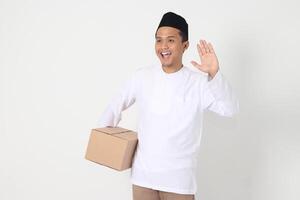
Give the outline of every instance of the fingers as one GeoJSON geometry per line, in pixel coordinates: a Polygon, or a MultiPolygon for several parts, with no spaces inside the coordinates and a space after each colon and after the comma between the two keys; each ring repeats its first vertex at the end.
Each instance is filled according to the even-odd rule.
{"type": "Polygon", "coordinates": [[[201,43],[199,44],[197,44],[197,48],[200,58],[206,53],[206,52],[201,43]]]}
{"type": "Polygon", "coordinates": [[[211,43],[208,43],[208,46],[210,53],[214,53],[214,51],[213,47],[211,43]]]}
{"type": "Polygon", "coordinates": [[[200,40],[200,43],[202,43],[203,48],[206,53],[209,53],[209,49],[207,44],[205,40],[200,40]]]}
{"type": "Polygon", "coordinates": [[[201,56],[202,56],[207,53],[214,53],[214,51],[213,47],[211,43],[208,43],[204,40],[200,40],[200,43],[198,44],[199,48],[198,46],[198,51],[199,53],[199,49],[200,47],[201,56]]]}

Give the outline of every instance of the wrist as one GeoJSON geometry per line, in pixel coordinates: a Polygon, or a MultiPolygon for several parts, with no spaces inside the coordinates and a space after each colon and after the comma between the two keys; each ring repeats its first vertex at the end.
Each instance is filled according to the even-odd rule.
{"type": "Polygon", "coordinates": [[[211,79],[214,78],[214,77],[217,73],[219,69],[218,68],[214,70],[213,70],[208,73],[211,79]]]}

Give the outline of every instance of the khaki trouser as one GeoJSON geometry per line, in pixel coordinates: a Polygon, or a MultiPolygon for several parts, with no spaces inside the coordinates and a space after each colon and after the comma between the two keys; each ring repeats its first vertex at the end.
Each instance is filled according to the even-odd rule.
{"type": "Polygon", "coordinates": [[[133,200],[194,200],[195,198],[193,194],[180,194],[162,191],[150,189],[150,188],[143,187],[136,185],[132,184],[132,186],[133,200]]]}

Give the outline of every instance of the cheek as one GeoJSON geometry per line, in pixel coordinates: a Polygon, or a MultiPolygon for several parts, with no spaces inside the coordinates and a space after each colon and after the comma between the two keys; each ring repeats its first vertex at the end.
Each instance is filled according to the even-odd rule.
{"type": "Polygon", "coordinates": [[[155,53],[158,54],[159,54],[158,51],[159,53],[159,49],[156,45],[155,47],[155,53]]]}
{"type": "Polygon", "coordinates": [[[157,54],[159,49],[158,45],[155,45],[155,51],[157,54]]]}
{"type": "Polygon", "coordinates": [[[173,49],[173,55],[177,55],[176,56],[180,55],[180,49],[176,47],[176,48],[173,49]]]}
{"type": "Polygon", "coordinates": [[[176,50],[175,51],[177,55],[181,55],[184,51],[184,48],[181,46],[176,46],[176,50]]]}

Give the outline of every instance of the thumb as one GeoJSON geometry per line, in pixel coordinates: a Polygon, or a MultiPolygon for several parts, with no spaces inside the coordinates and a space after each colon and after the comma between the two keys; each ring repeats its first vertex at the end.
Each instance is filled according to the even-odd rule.
{"type": "Polygon", "coordinates": [[[203,71],[202,67],[203,69],[202,65],[197,63],[198,62],[192,61],[191,60],[191,64],[198,69],[202,71],[203,71]]]}

